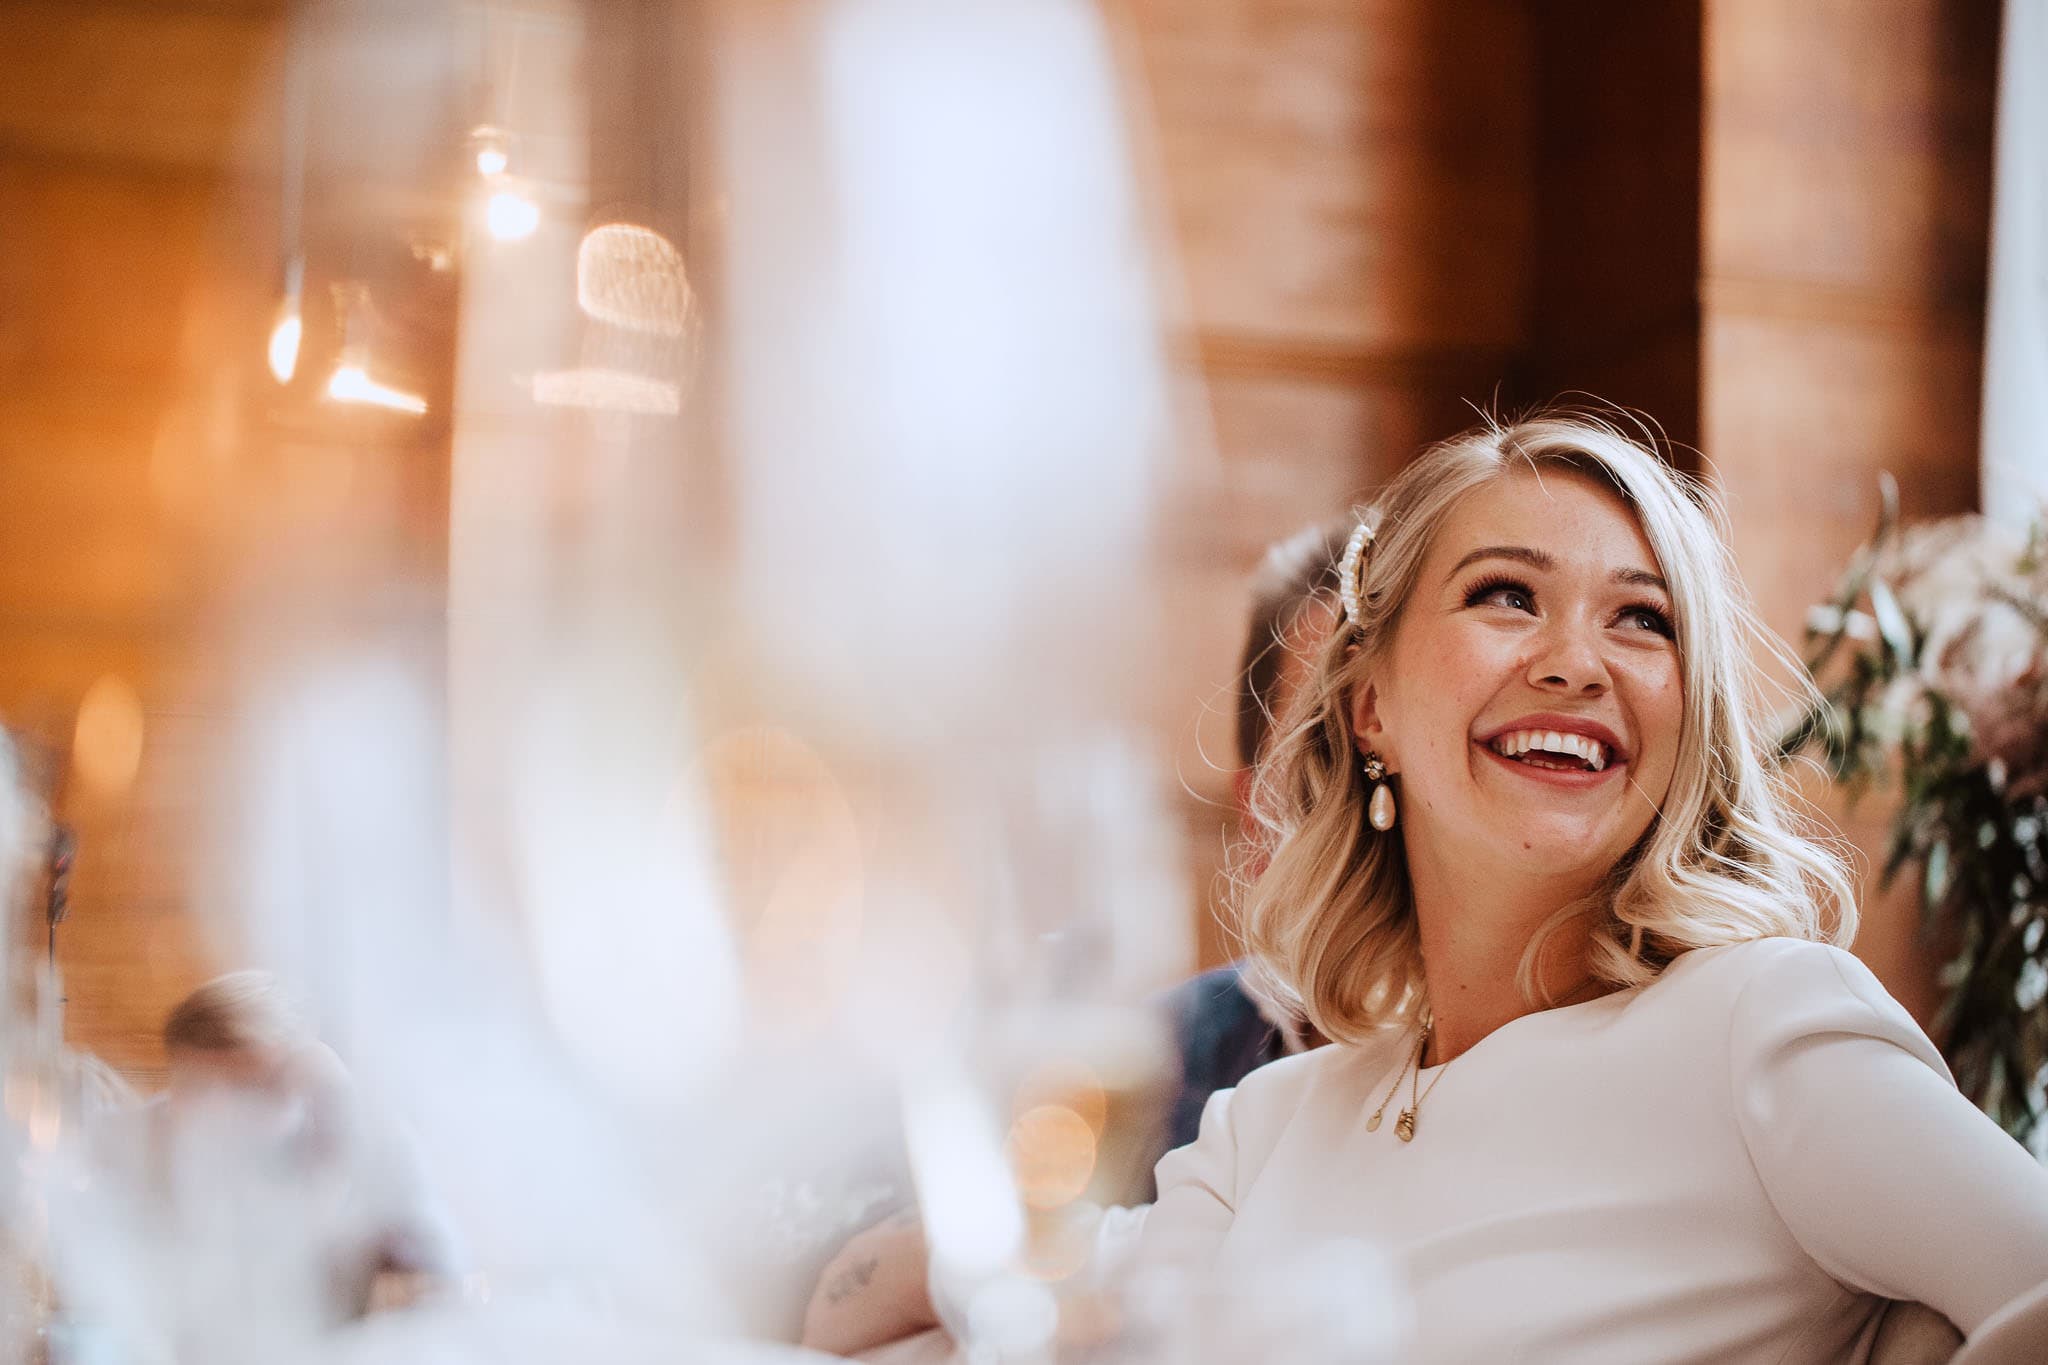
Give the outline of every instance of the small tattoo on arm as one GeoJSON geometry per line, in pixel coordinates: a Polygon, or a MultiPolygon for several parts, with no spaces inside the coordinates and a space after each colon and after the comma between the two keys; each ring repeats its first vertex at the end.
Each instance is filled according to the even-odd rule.
{"type": "Polygon", "coordinates": [[[837,1304],[852,1296],[868,1286],[879,1265],[879,1258],[870,1257],[853,1265],[837,1275],[827,1287],[825,1296],[828,1304],[837,1304]]]}

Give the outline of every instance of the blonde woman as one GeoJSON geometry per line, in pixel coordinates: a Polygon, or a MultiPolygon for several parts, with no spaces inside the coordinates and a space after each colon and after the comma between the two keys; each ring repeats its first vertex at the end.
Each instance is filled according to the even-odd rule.
{"type": "Polygon", "coordinates": [[[1823,1362],[1866,1355],[1888,1298],[1927,1303],[1998,1358],[2048,1359],[2040,1331],[2048,1272],[2048,1174],[1956,1092],[1934,1046],[1861,965],[1844,951],[1856,918],[1837,855],[1801,831],[1768,760],[1752,633],[1710,499],[1615,425],[1562,413],[1475,429],[1424,452],[1362,516],[1345,568],[1345,617],[1292,706],[1253,795],[1271,862],[1243,894],[1241,932],[1270,989],[1339,1045],[1266,1066],[1209,1103],[1197,1142],[1164,1158],[1140,1260],[1231,1273],[1336,1237],[1361,1237],[1386,1250],[1414,1298],[1416,1360],[1823,1362]]]}

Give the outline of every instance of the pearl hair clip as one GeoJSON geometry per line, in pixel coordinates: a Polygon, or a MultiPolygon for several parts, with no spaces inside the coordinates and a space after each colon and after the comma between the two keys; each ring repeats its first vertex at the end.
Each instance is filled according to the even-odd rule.
{"type": "Polygon", "coordinates": [[[1371,551],[1376,538],[1373,528],[1362,519],[1350,537],[1340,562],[1340,597],[1344,612],[1354,630],[1362,630],[1364,621],[1364,582],[1371,551]]]}

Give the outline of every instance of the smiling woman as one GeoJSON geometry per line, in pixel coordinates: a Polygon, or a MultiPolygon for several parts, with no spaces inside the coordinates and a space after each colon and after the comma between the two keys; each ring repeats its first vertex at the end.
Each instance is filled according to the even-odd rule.
{"type": "MultiPolygon", "coordinates": [[[[1474,489],[1446,516],[1421,563],[1415,601],[1390,636],[1380,666],[1350,688],[1353,732],[1399,779],[1412,811],[1402,843],[1411,893],[1422,902],[1456,902],[1461,938],[1479,926],[1504,954],[1539,939],[1542,921],[1556,911],[1579,951],[1552,954],[1553,977],[1538,980],[1547,1000],[1592,989],[1598,971],[1585,950],[1596,930],[1594,900],[1655,820],[1670,789],[1683,722],[1685,692],[1668,595],[1654,555],[1618,487],[1574,464],[1555,459],[1548,473],[1532,462],[1511,461],[1499,477],[1474,489]]],[[[1490,1021],[1464,1002],[1439,1014],[1432,1036],[1439,1050],[1472,1040],[1490,1021]]],[[[1448,916],[1421,916],[1420,927],[1441,938],[1448,916]]],[[[1451,957],[1424,940],[1424,959],[1451,957]]]]}
{"type": "Polygon", "coordinates": [[[1242,894],[1242,927],[1271,984],[1332,1037],[1356,1041],[1383,1025],[1434,1016],[1433,1055],[1442,1056],[1538,1004],[1646,983],[1682,951],[1773,935],[1846,943],[1856,916],[1841,865],[1828,849],[1801,836],[1758,740],[1766,713],[1750,651],[1761,640],[1728,562],[1711,497],[1605,421],[1562,414],[1477,429],[1426,451],[1363,513],[1348,629],[1331,637],[1254,791],[1273,865],[1242,894]],[[1372,794],[1360,760],[1378,754],[1406,815],[1398,838],[1372,837],[1360,817],[1372,794]],[[1516,990],[1503,994],[1447,979],[1455,934],[1459,960],[1511,961],[1516,990]],[[1456,916],[1427,913],[1431,901],[1458,905],[1456,916]]]}
{"type": "Polygon", "coordinates": [[[1427,450],[1365,511],[1342,572],[1345,615],[1300,690],[1254,785],[1265,869],[1242,890],[1242,934],[1269,987],[1339,1045],[1269,1064],[1209,1102],[1197,1141],[1162,1160],[1137,1262],[1150,1272],[1237,1273],[1361,1237],[1383,1250],[1413,1296],[1413,1334],[1400,1359],[1864,1361],[1885,1333],[1886,1299],[1918,1300],[1972,1337],[1973,1360],[2048,1359],[2048,1173],[1957,1093],[1932,1043],[1857,961],[1841,950],[1856,922],[1840,860],[1801,826],[1768,753],[1753,627],[1709,496],[1616,426],[1571,413],[1482,427],[1427,450]]]}

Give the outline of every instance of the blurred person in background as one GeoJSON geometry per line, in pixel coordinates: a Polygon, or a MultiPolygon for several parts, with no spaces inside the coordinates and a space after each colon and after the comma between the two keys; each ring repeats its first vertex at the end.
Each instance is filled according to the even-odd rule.
{"type": "Polygon", "coordinates": [[[239,971],[210,980],[169,1011],[162,1033],[168,1064],[168,1087],[100,1146],[105,1202],[78,1223],[80,1242],[58,1264],[69,1317],[114,1339],[206,1354],[225,1314],[242,1329],[267,1319],[275,1333],[247,1330],[236,1346],[297,1341],[385,1308],[408,1305],[451,1287],[458,1268],[455,1237],[427,1189],[408,1140],[365,1101],[337,1055],[314,1035],[279,984],[263,971],[239,971]]]}
{"type": "Polygon", "coordinates": [[[96,1055],[80,1052],[66,1052],[62,1075],[67,1112],[76,1112],[88,1137],[123,1121],[144,1103],[142,1097],[119,1071],[96,1055]]]}
{"type": "Polygon", "coordinates": [[[1957,1091],[1936,1048],[1861,963],[1842,950],[1857,925],[1850,883],[1834,849],[1807,833],[1775,756],[1752,623],[1708,494],[1611,421],[1563,412],[1479,426],[1420,455],[1361,516],[1340,573],[1344,623],[1325,643],[1256,777],[1251,805],[1270,859],[1238,910],[1255,970],[1334,1044],[1271,1064],[1211,1098],[1195,1142],[1166,1156],[1134,1265],[1137,1273],[1183,1276],[1184,1295],[1228,1301],[1244,1270],[1364,1243],[1385,1257],[1414,1327],[1399,1359],[1815,1362],[1870,1358],[1898,1299],[1929,1307],[1971,1338],[1970,1360],[2048,1360],[2048,1172],[1957,1091]]]}
{"type": "Polygon", "coordinates": [[[243,971],[221,976],[200,987],[171,1011],[162,1030],[170,1078],[159,1122],[161,1141],[176,1143],[193,1122],[203,1129],[225,1116],[248,1124],[246,1136],[304,1179],[329,1186],[341,1216],[330,1255],[334,1312],[340,1319],[360,1316],[374,1307],[408,1302],[442,1286],[456,1273],[455,1237],[425,1188],[410,1147],[389,1120],[370,1111],[337,1053],[313,1035],[276,981],[265,972],[243,971]]]}
{"type": "MultiPolygon", "coordinates": [[[[1305,528],[1268,548],[1252,580],[1250,612],[1237,675],[1234,725],[1239,765],[1232,780],[1241,836],[1234,858],[1236,875],[1254,879],[1265,863],[1248,804],[1257,765],[1320,648],[1340,619],[1338,566],[1352,527],[1346,519],[1305,528]]],[[[1230,1088],[1257,1067],[1303,1050],[1322,1040],[1298,1013],[1277,1005],[1249,987],[1242,963],[1232,963],[1201,974],[1169,992],[1163,1002],[1181,1064],[1181,1081],[1161,1141],[1147,1169],[1168,1151],[1194,1140],[1206,1100],[1217,1090],[1230,1088]]]]}
{"type": "MultiPolygon", "coordinates": [[[[1234,732],[1239,765],[1232,778],[1241,840],[1255,833],[1245,801],[1252,787],[1253,770],[1323,642],[1340,619],[1338,564],[1353,526],[1348,518],[1305,528],[1269,547],[1251,581],[1250,606],[1234,695],[1234,732]]],[[[1180,1074],[1166,1117],[1142,1163],[1148,1173],[1164,1153],[1192,1141],[1210,1094],[1235,1085],[1254,1069],[1322,1041],[1298,1014],[1275,1006],[1250,988],[1240,963],[1206,971],[1167,992],[1158,1002],[1173,1039],[1180,1074]]],[[[927,1283],[928,1250],[917,1212],[907,1209],[860,1233],[826,1266],[807,1311],[803,1345],[846,1353],[868,1349],[938,1325],[927,1283]]],[[[1103,1239],[1129,1238],[1139,1224],[1136,1210],[1111,1210],[1103,1227],[1103,1239]]],[[[1238,875],[1255,875],[1264,859],[1248,842],[1232,857],[1238,875]]]]}

